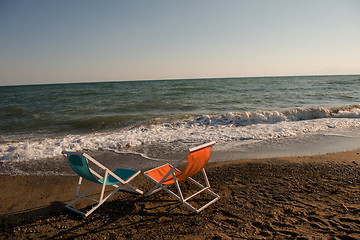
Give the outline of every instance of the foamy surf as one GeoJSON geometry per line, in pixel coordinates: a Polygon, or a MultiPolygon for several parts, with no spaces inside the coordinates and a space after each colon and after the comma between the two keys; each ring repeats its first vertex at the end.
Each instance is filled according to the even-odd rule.
{"type": "Polygon", "coordinates": [[[226,125],[243,126],[262,123],[267,123],[271,124],[284,121],[292,121],[309,120],[323,118],[360,118],[360,105],[352,105],[348,106],[328,108],[322,107],[301,108],[297,108],[289,110],[277,111],[263,111],[230,113],[219,115],[221,116],[213,115],[215,116],[207,115],[203,116],[189,122],[189,124],[201,124],[210,126],[219,125],[226,125]]]}
{"type": "Polygon", "coordinates": [[[135,127],[129,127],[110,132],[79,135],[70,135],[60,138],[31,139],[24,141],[17,141],[10,139],[0,144],[0,161],[27,161],[59,156],[62,150],[77,151],[87,150],[92,151],[102,149],[122,153],[135,153],[151,160],[162,160],[156,157],[156,153],[148,153],[142,150],[149,146],[159,145],[166,146],[170,149],[175,147],[180,148],[194,144],[209,141],[215,141],[219,144],[238,142],[249,144],[290,137],[316,133],[322,131],[328,134],[333,134],[340,129],[360,129],[360,105],[331,108],[316,107],[312,108],[298,108],[290,110],[276,111],[264,111],[229,113],[218,115],[208,115],[186,120],[152,124],[147,124],[135,127]]]}

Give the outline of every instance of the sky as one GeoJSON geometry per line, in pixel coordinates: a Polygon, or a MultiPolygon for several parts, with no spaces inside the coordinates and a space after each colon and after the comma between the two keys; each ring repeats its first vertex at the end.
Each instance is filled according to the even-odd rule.
{"type": "Polygon", "coordinates": [[[171,79],[305,75],[327,75],[360,74],[360,0],[220,0],[108,0],[104,1],[84,0],[64,0],[60,1],[38,0],[0,0],[0,85],[12,85],[58,83],[171,79]]]}

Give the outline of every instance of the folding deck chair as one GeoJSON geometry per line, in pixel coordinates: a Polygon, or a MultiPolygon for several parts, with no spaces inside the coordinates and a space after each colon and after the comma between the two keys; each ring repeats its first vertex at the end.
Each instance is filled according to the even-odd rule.
{"type": "Polygon", "coordinates": [[[62,151],[62,154],[66,155],[69,163],[71,167],[80,177],[78,183],[76,193],[76,198],[69,203],[65,207],[70,210],[82,215],[86,217],[89,215],[104,203],[107,199],[120,190],[128,191],[134,193],[142,194],[142,191],[134,187],[128,183],[140,173],[140,170],[127,169],[123,168],[119,168],[112,172],[107,168],[85,153],[79,152],[72,152],[62,151]],[[84,198],[98,203],[90,209],[90,210],[86,212],[82,212],[70,206],[82,198],[84,198]],[[99,200],[96,200],[86,196],[89,192],[95,188],[98,184],[102,185],[99,200]],[[80,189],[83,178],[87,180],[96,183],[86,190],[80,194],[80,189]],[[90,161],[100,169],[104,171],[103,176],[98,173],[89,167],[88,161],[90,161]],[[116,188],[110,193],[104,197],[105,189],[107,185],[111,185],[116,188]]]}
{"type": "Polygon", "coordinates": [[[156,184],[145,196],[148,196],[161,190],[165,190],[167,192],[193,211],[193,212],[198,213],[216,201],[220,198],[217,194],[210,190],[210,185],[204,168],[208,162],[210,157],[210,151],[215,142],[211,142],[206,144],[205,144],[189,149],[185,157],[179,161],[173,166],[169,164],[163,165],[145,172],[144,175],[156,184]],[[179,185],[180,181],[186,180],[187,179],[189,180],[200,188],[200,190],[192,195],[186,198],[185,199],[179,185]],[[199,194],[204,191],[205,191],[215,198],[203,205],[199,208],[196,208],[188,202],[192,198],[199,194]],[[205,182],[205,186],[200,183],[191,177],[202,170],[203,177],[205,182]],[[187,158],[187,164],[184,171],[182,172],[177,168],[182,161],[187,158]],[[168,186],[175,184],[177,190],[177,194],[170,190],[168,186]]]}

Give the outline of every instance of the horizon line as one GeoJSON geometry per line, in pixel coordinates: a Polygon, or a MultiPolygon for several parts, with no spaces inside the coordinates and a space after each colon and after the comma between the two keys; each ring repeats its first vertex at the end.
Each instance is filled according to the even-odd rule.
{"type": "Polygon", "coordinates": [[[0,87],[11,87],[32,86],[55,85],[78,84],[104,83],[108,83],[129,82],[134,82],[157,81],[170,81],[193,80],[201,80],[226,79],[230,79],[235,78],[233,79],[250,78],[273,78],[280,77],[278,78],[285,77],[309,77],[332,76],[360,76],[360,72],[356,74],[316,74],[294,75],[279,75],[257,76],[241,76],[219,77],[210,77],[188,78],[174,78],[154,79],[150,79],[128,80],[112,80],[94,81],[72,82],[66,82],[48,83],[18,84],[4,85],[0,85],[0,87]]]}

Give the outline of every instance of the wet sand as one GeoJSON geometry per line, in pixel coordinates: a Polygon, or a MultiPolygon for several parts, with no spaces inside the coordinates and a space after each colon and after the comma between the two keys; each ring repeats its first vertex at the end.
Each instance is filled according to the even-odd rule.
{"type": "MultiPolygon", "coordinates": [[[[163,192],[147,197],[122,192],[118,192],[89,217],[84,218],[63,208],[74,196],[77,180],[75,176],[0,176],[1,185],[0,192],[0,239],[7,239],[360,239],[360,150],[345,152],[313,156],[277,158],[257,160],[246,160],[227,162],[214,162],[207,165],[207,172],[212,189],[220,195],[221,199],[197,215],[163,192]]],[[[151,188],[152,184],[141,174],[131,183],[145,191],[151,188]]],[[[205,194],[201,194],[194,205],[210,197],[205,194]]],[[[85,200],[76,207],[85,208],[90,204],[85,200]]],[[[186,182],[182,184],[183,189],[191,189],[186,182]]]]}

